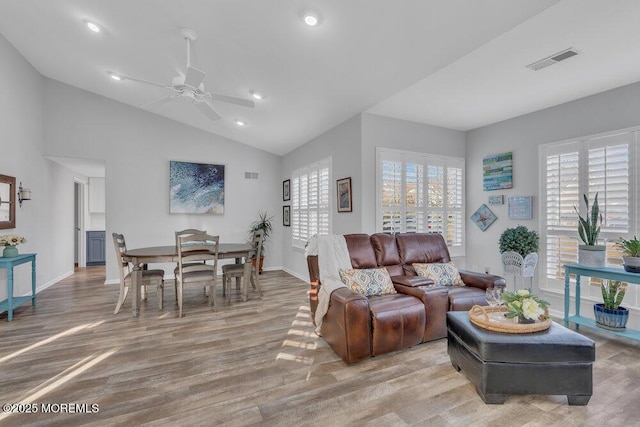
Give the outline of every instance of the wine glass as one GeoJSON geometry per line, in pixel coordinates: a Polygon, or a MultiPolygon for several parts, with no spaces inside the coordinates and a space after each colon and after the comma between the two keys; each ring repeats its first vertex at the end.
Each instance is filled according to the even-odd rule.
{"type": "MultiPolygon", "coordinates": [[[[485,292],[485,296],[486,300],[490,307],[495,307],[498,303],[494,292],[494,288],[487,288],[485,292]]],[[[489,317],[491,319],[495,318],[494,317],[493,312],[493,309],[489,317]]]]}
{"type": "Polygon", "coordinates": [[[493,295],[496,302],[498,306],[500,306],[504,304],[503,293],[503,288],[498,287],[494,287],[496,288],[493,288],[493,295]]]}

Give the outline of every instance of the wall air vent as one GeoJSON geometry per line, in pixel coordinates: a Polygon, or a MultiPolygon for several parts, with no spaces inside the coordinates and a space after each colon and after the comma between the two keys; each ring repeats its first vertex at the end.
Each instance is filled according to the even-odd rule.
{"type": "Polygon", "coordinates": [[[577,55],[580,52],[572,48],[569,48],[562,51],[528,65],[525,67],[537,71],[559,62],[577,55]]]}
{"type": "Polygon", "coordinates": [[[245,172],[245,179],[250,179],[257,180],[258,178],[258,173],[256,172],[245,172]]]}

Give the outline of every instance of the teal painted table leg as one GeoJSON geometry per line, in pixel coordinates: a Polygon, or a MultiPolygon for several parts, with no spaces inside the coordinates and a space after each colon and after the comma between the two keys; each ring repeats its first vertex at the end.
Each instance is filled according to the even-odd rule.
{"type": "Polygon", "coordinates": [[[580,291],[581,276],[578,274],[576,274],[576,285],[575,306],[575,315],[578,316],[580,315],[580,309],[581,289],[580,291]]]}
{"type": "Polygon", "coordinates": [[[35,256],[32,262],[31,261],[32,267],[32,275],[31,273],[32,279],[32,306],[36,307],[36,263],[35,256]]]}
{"type": "Polygon", "coordinates": [[[566,327],[568,324],[569,313],[570,299],[570,275],[566,270],[565,273],[565,278],[564,301],[564,321],[566,327]]]}
{"type": "Polygon", "coordinates": [[[8,315],[8,321],[12,321],[13,319],[13,266],[7,268],[8,291],[8,307],[7,311],[8,315]]]}

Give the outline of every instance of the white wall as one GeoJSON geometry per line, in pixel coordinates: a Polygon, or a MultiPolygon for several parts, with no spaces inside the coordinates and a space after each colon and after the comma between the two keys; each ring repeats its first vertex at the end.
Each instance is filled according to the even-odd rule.
{"type": "MultiPolygon", "coordinates": [[[[56,81],[44,78],[44,113],[45,155],[105,160],[106,167],[107,282],[117,280],[117,268],[110,238],[112,231],[124,234],[130,247],[164,245],[173,243],[175,229],[199,228],[220,236],[222,242],[246,242],[250,224],[257,218],[258,210],[267,210],[278,218],[281,211],[281,157],[248,146],[79,89],[56,81]],[[170,160],[221,164],[225,165],[225,213],[221,215],[201,215],[169,214],[169,164],[170,160]],[[259,180],[245,180],[244,171],[259,172],[259,180]]],[[[265,268],[281,267],[282,263],[282,222],[276,220],[273,234],[266,246],[265,268]]],[[[170,274],[171,267],[167,266],[166,270],[170,274]]]]}
{"type": "MultiPolygon", "coordinates": [[[[358,115],[342,123],[283,157],[282,180],[290,179],[293,170],[332,156],[332,173],[330,189],[331,193],[330,198],[332,202],[332,227],[333,233],[340,234],[359,232],[362,194],[362,184],[360,170],[361,115],[358,115]],[[353,211],[348,213],[338,213],[336,207],[336,195],[335,180],[351,176],[352,180],[353,211]]],[[[291,242],[291,227],[284,227],[283,238],[283,265],[285,270],[304,280],[308,280],[308,271],[303,251],[292,247],[291,242]]],[[[281,203],[281,205],[290,205],[290,201],[281,203]]]]}
{"type": "MultiPolygon", "coordinates": [[[[67,206],[73,206],[73,178],[68,170],[42,157],[43,140],[42,77],[7,41],[4,37],[0,36],[0,80],[5,82],[0,99],[0,126],[2,133],[0,140],[0,174],[15,176],[17,185],[21,182],[32,190],[32,200],[23,202],[22,207],[16,206],[16,228],[0,230],[0,235],[9,234],[23,235],[28,243],[18,246],[20,253],[37,253],[37,286],[42,288],[73,272],[73,216],[65,214],[67,206]]],[[[16,267],[14,274],[14,296],[30,294],[31,278],[29,263],[16,267]]],[[[0,273],[0,300],[6,299],[6,270],[2,269],[0,273]]]]}
{"type": "MultiPolygon", "coordinates": [[[[467,217],[482,203],[486,203],[489,195],[505,194],[505,198],[511,195],[534,195],[534,219],[530,221],[516,221],[507,219],[507,206],[490,206],[499,219],[483,234],[471,221],[467,221],[467,266],[489,266],[492,272],[502,274],[502,268],[498,248],[498,240],[501,233],[507,228],[521,224],[539,231],[540,212],[539,187],[539,145],[547,143],[640,125],[640,82],[529,114],[467,132],[467,217]],[[482,160],[484,156],[513,150],[514,188],[510,190],[485,192],[482,187],[482,160]]],[[[562,310],[562,303],[558,296],[547,295],[554,309],[562,310]]],[[[625,298],[625,303],[635,300],[634,295],[625,298]]],[[[540,270],[535,273],[539,281],[540,270]]],[[[587,313],[593,313],[588,306],[587,313]]]]}

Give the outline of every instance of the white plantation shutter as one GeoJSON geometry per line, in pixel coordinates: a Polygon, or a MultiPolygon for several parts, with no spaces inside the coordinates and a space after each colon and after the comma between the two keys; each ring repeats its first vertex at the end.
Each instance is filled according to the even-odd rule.
{"type": "Polygon", "coordinates": [[[330,171],[331,159],[327,158],[321,161],[293,171],[291,181],[291,214],[292,242],[293,246],[303,248],[312,236],[318,234],[330,234],[330,171]]]}
{"type": "Polygon", "coordinates": [[[576,263],[578,259],[578,245],[583,243],[577,234],[578,220],[574,207],[578,207],[582,216],[587,215],[582,194],[588,194],[591,205],[598,192],[598,200],[603,219],[599,240],[607,243],[607,256],[609,264],[621,264],[614,244],[618,237],[632,237],[638,230],[638,219],[634,217],[635,205],[638,201],[635,169],[637,137],[637,130],[606,134],[601,136],[562,143],[551,144],[541,147],[543,171],[543,205],[542,244],[544,271],[547,279],[556,284],[564,282],[564,264],[576,263]]]}
{"type": "Polygon", "coordinates": [[[437,232],[443,234],[448,244],[452,256],[464,256],[464,159],[377,148],[377,231],[388,233],[413,232],[437,232]]]}

